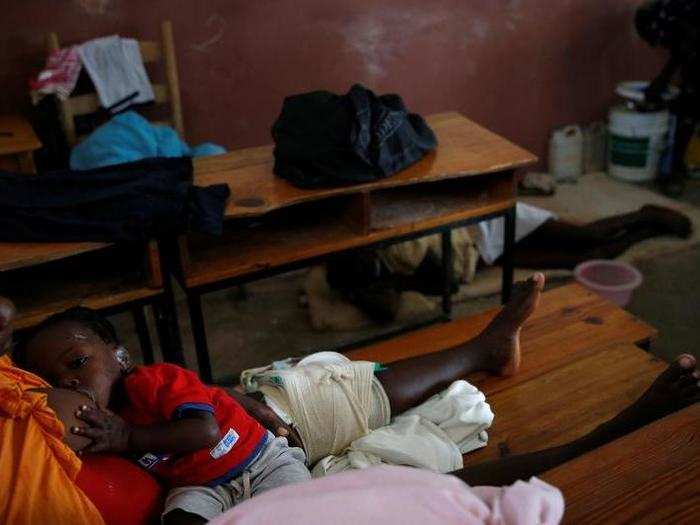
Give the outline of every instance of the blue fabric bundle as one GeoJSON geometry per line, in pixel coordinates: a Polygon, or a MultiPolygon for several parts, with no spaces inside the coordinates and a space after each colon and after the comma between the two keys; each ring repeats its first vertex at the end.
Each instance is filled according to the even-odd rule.
{"type": "Polygon", "coordinates": [[[133,110],[117,115],[97,129],[71,151],[70,160],[70,168],[74,170],[85,170],[138,161],[143,159],[161,157],[191,157],[222,154],[226,152],[225,148],[211,143],[205,143],[192,147],[182,141],[175,130],[167,126],[153,125],[133,110]]]}

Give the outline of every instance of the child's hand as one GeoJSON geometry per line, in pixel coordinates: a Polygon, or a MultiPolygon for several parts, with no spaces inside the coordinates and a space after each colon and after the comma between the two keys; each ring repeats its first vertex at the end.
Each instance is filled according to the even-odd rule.
{"type": "Polygon", "coordinates": [[[303,447],[297,432],[282,421],[273,410],[263,403],[255,402],[246,407],[246,411],[255,419],[265,427],[279,437],[286,437],[290,446],[303,447]]]}
{"type": "Polygon", "coordinates": [[[243,394],[231,388],[226,391],[242,405],[245,410],[264,427],[279,437],[286,437],[290,446],[303,448],[302,442],[297,432],[278,417],[275,412],[262,402],[248,395],[243,394]]]}
{"type": "Polygon", "coordinates": [[[93,408],[84,405],[76,412],[76,416],[89,424],[87,427],[72,427],[71,432],[78,435],[84,436],[92,440],[92,443],[80,450],[79,454],[111,451],[112,452],[123,452],[128,449],[130,433],[130,428],[122,418],[110,411],[99,407],[93,408]]]}

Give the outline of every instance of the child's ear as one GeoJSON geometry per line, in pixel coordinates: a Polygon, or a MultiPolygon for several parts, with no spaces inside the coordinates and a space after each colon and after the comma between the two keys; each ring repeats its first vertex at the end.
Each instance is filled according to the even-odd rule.
{"type": "Polygon", "coordinates": [[[128,351],[125,347],[121,346],[117,346],[115,350],[115,358],[120,365],[122,371],[127,371],[131,369],[133,365],[132,360],[128,351]]]}

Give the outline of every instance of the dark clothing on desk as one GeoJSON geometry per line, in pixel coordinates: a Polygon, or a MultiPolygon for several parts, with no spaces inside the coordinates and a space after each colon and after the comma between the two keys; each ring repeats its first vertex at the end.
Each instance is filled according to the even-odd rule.
{"type": "Polygon", "coordinates": [[[33,176],[0,171],[0,242],[120,241],[138,241],[178,234],[191,230],[212,234],[221,234],[223,215],[229,190],[227,185],[217,185],[201,188],[193,186],[193,172],[191,158],[159,158],[85,171],[59,171],[33,176]]]}
{"type": "Polygon", "coordinates": [[[379,96],[359,85],[354,85],[346,95],[337,95],[324,90],[292,96],[285,99],[281,114],[273,126],[272,133],[275,143],[275,174],[297,186],[306,188],[329,187],[371,182],[392,175],[416,162],[437,146],[435,135],[421,116],[408,112],[401,98],[393,94],[379,96]]]}

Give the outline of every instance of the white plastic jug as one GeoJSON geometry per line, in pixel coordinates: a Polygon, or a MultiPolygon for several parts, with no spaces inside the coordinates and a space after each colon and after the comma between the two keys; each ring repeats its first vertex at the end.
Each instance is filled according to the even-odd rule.
{"type": "Polygon", "coordinates": [[[583,134],[581,128],[577,125],[570,125],[554,130],[550,138],[549,149],[549,171],[555,178],[555,180],[563,182],[577,180],[582,173],[583,165],[583,134]]]}
{"type": "Polygon", "coordinates": [[[593,122],[583,129],[583,174],[606,171],[606,152],[607,132],[606,125],[602,122],[593,122]]]}

